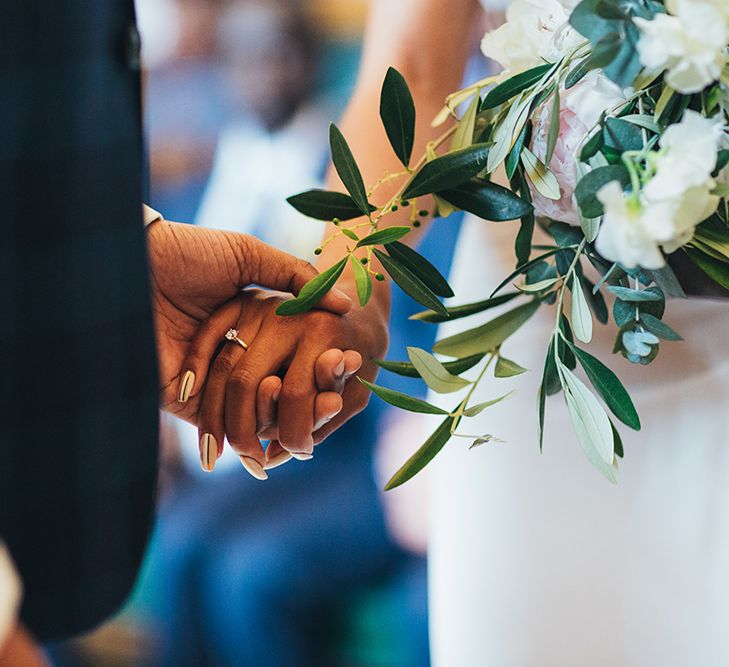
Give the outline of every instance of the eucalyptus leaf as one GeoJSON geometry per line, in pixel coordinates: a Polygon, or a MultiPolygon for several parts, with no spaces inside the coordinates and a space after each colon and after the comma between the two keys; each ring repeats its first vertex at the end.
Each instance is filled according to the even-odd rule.
{"type": "Polygon", "coordinates": [[[385,486],[385,490],[391,490],[403,484],[413,477],[425,467],[440,451],[450,439],[452,432],[458,425],[458,420],[449,415],[438,427],[436,430],[427,440],[406,462],[394,475],[385,486]]]}
{"type": "Polygon", "coordinates": [[[507,378],[517,376],[527,372],[527,370],[515,362],[506,358],[499,356],[495,367],[494,374],[495,378],[507,378]]]}
{"type": "Polygon", "coordinates": [[[483,219],[495,222],[507,221],[517,219],[529,214],[533,211],[533,206],[510,190],[504,187],[489,181],[473,180],[464,183],[457,187],[438,192],[439,196],[460,209],[471,213],[483,219]]]}
{"type": "MultiPolygon", "coordinates": [[[[290,205],[301,213],[314,219],[330,221],[335,219],[345,221],[363,216],[363,212],[349,195],[342,193],[317,189],[313,189],[290,197],[286,200],[290,205]]],[[[370,204],[368,211],[372,212],[377,209],[370,204]]]]}
{"type": "Polygon", "coordinates": [[[492,352],[498,349],[504,341],[512,335],[524,324],[529,320],[539,307],[540,302],[536,299],[501,315],[488,323],[446,338],[436,343],[433,348],[434,352],[452,357],[461,357],[474,354],[492,352]]]}
{"type": "Polygon", "coordinates": [[[415,174],[404,190],[402,197],[405,200],[445,190],[461,185],[477,174],[486,166],[489,149],[488,144],[475,144],[470,147],[446,154],[428,162],[415,174]]]}
{"type": "Polygon", "coordinates": [[[371,298],[372,290],[372,283],[370,275],[366,268],[362,264],[355,256],[351,256],[350,258],[355,278],[355,283],[357,291],[359,303],[361,307],[365,307],[371,298]]]}
{"type": "Polygon", "coordinates": [[[411,412],[425,414],[447,415],[448,412],[427,402],[400,392],[376,385],[359,377],[357,379],[377,396],[392,406],[411,412]]]}
{"type": "Polygon", "coordinates": [[[355,203],[364,214],[369,216],[372,207],[367,200],[367,195],[362,176],[346,140],[336,125],[330,124],[330,145],[333,163],[339,176],[355,203]]]}
{"type": "Polygon", "coordinates": [[[405,293],[422,305],[447,317],[447,311],[444,305],[440,301],[435,293],[415,274],[406,266],[396,259],[385,254],[375,248],[373,251],[387,272],[405,293]]]}
{"type": "Polygon", "coordinates": [[[407,169],[412,153],[415,135],[416,112],[412,96],[404,78],[395,68],[389,67],[382,88],[380,104],[380,116],[394,152],[407,169]]]}
{"type": "Polygon", "coordinates": [[[582,214],[586,218],[598,218],[604,214],[603,206],[596,196],[603,186],[612,181],[618,181],[625,189],[630,183],[630,176],[626,168],[621,165],[610,165],[595,169],[585,175],[577,184],[575,191],[575,195],[582,214]]]}
{"type": "Polygon", "coordinates": [[[408,347],[407,352],[410,360],[420,376],[424,380],[428,387],[437,393],[444,394],[456,392],[471,384],[471,382],[450,373],[437,358],[423,349],[415,347],[408,347]]]}
{"type": "MultiPolygon", "coordinates": [[[[404,377],[415,378],[420,378],[420,375],[414,365],[410,362],[396,361],[374,360],[377,365],[383,369],[404,377]]],[[[444,368],[450,373],[456,375],[463,373],[474,367],[484,358],[485,354],[477,354],[452,361],[443,363],[444,368]]]]}
{"type": "Polygon", "coordinates": [[[361,247],[375,245],[382,245],[394,242],[406,236],[412,229],[408,226],[395,226],[376,231],[363,238],[357,244],[357,248],[361,247]]]}
{"type": "Polygon", "coordinates": [[[681,336],[668,325],[658,318],[648,313],[642,312],[640,315],[640,320],[646,330],[659,338],[668,341],[680,341],[684,340],[681,336]]]}
{"type": "Polygon", "coordinates": [[[345,268],[348,259],[345,257],[330,268],[322,272],[303,286],[296,298],[284,302],[276,309],[276,314],[282,316],[289,316],[299,314],[311,310],[335,284],[345,268]]]}
{"type": "Polygon", "coordinates": [[[441,297],[450,297],[454,296],[453,291],[445,278],[429,261],[415,250],[405,244],[397,242],[386,243],[385,248],[389,255],[406,267],[424,283],[432,292],[441,297]]]}
{"type": "Polygon", "coordinates": [[[421,312],[411,316],[410,319],[434,323],[439,323],[447,321],[459,319],[477,314],[502,305],[522,295],[518,292],[513,292],[481,301],[447,308],[448,315],[444,316],[429,310],[421,312]]]}
{"type": "Polygon", "coordinates": [[[663,296],[659,293],[651,289],[641,290],[637,290],[620,286],[608,286],[608,291],[615,295],[619,300],[630,303],[637,303],[657,301],[663,301],[663,296]]]}

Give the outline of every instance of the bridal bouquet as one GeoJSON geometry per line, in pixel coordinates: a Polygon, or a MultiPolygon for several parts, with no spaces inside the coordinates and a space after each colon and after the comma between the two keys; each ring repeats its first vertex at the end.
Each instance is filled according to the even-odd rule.
{"type": "MultiPolygon", "coordinates": [[[[562,392],[577,438],[590,462],[611,481],[617,481],[617,460],[624,452],[616,421],[636,431],[641,427],[636,409],[618,377],[585,348],[592,340],[594,321],[616,327],[615,352],[634,364],[648,365],[657,355],[662,341],[682,340],[663,320],[667,297],[686,297],[667,259],[679,251],[714,282],[729,290],[729,4],[724,0],[514,0],[504,25],[484,37],[481,50],[504,67],[503,72],[450,95],[434,126],[441,125],[463,108],[455,123],[416,160],[412,155],[416,112],[406,83],[396,70],[389,70],[382,89],[381,117],[390,142],[404,169],[367,188],[345,139],[334,125],[330,134],[333,163],[349,194],[317,190],[293,196],[289,203],[308,216],[333,222],[351,242],[347,256],[309,283],[298,297],[280,306],[282,315],[306,311],[333,285],[348,263],[353,266],[361,305],[367,304],[374,280],[385,279],[369,265],[373,256],[405,292],[428,309],[416,318],[434,324],[466,317],[512,302],[507,311],[487,323],[438,341],[431,352],[409,347],[409,361],[378,363],[391,372],[423,379],[435,393],[466,392],[451,411],[383,387],[367,384],[378,397],[408,411],[443,415],[443,422],[387,485],[394,488],[421,470],[452,437],[458,437],[460,423],[507,397],[473,405],[470,398],[491,369],[496,378],[514,377],[526,370],[501,354],[501,345],[541,308],[552,308],[555,326],[548,341],[538,399],[539,441],[541,448],[546,396],[562,392]],[[400,241],[430,212],[443,218],[458,209],[495,223],[514,220],[515,269],[480,302],[446,308],[438,298],[454,296],[447,282],[425,258],[400,241]],[[375,207],[369,200],[378,186],[398,180],[398,191],[385,206],[375,207]],[[382,223],[391,212],[410,206],[410,226],[385,227],[382,223]],[[510,189],[491,182],[498,169],[505,172],[510,189]],[[419,201],[432,195],[437,211],[425,211],[419,201]],[[536,243],[535,226],[546,231],[548,242],[536,243]],[[591,387],[574,373],[579,363],[591,387]]],[[[494,438],[470,436],[474,447],[494,438]]]]}

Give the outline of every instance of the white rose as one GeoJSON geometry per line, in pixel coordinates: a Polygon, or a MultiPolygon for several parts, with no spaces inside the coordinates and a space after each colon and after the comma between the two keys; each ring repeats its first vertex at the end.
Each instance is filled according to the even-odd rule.
{"type": "Polygon", "coordinates": [[[486,34],[483,39],[481,46],[483,53],[500,64],[513,75],[547,62],[555,62],[565,53],[576,46],[584,40],[568,23],[571,10],[576,3],[572,0],[514,0],[507,10],[505,23],[497,29],[486,34]]]}
{"type": "Polygon", "coordinates": [[[655,156],[656,173],[644,189],[645,196],[653,200],[673,198],[689,188],[714,185],[711,176],[716,166],[718,152],[724,137],[724,126],[720,115],[713,119],[708,119],[689,109],[684,115],[681,122],[668,127],[661,137],[661,151],[655,156]]]}
{"type": "Polygon", "coordinates": [[[673,88],[682,93],[697,93],[720,78],[721,72],[727,60],[727,45],[729,41],[729,12],[726,8],[726,0],[672,0],[666,4],[670,14],[658,14],[650,21],[640,18],[634,19],[641,32],[638,48],[641,62],[645,67],[655,70],[669,70],[665,80],[673,88]]]}

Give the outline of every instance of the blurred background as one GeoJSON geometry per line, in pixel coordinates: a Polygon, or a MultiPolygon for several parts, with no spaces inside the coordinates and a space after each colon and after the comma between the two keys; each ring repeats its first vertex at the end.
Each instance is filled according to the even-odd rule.
{"type": "MultiPolygon", "coordinates": [[[[212,476],[200,472],[196,429],[163,417],[159,517],[144,569],[132,600],[120,616],[86,638],[51,648],[54,662],[62,667],[149,665],[295,667],[299,666],[414,667],[428,666],[425,541],[426,505],[424,478],[384,497],[383,484],[427,434],[417,419],[391,411],[374,398],[368,410],[328,439],[311,462],[294,462],[273,471],[265,485],[245,474],[235,456],[222,458],[212,476]]],[[[294,254],[311,259],[322,233],[321,224],[298,215],[285,201],[287,196],[322,184],[328,162],[328,124],[342,113],[354,84],[367,5],[366,0],[136,0],[144,57],[144,101],[149,164],[149,203],[171,220],[251,233],[294,254]]],[[[436,329],[407,321],[407,315],[422,309],[398,292],[394,301],[391,358],[407,359],[403,342],[427,348],[436,329]]],[[[423,251],[446,273],[460,224],[452,219],[438,227],[438,243],[426,237],[423,251]]],[[[417,385],[402,387],[403,378],[383,377],[382,381],[399,390],[417,391],[417,385]]]]}

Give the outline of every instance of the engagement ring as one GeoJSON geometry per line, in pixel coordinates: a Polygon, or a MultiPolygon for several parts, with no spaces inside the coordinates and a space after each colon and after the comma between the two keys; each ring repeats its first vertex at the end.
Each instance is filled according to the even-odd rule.
{"type": "Polygon", "coordinates": [[[234,342],[241,346],[246,352],[249,348],[248,344],[238,337],[238,330],[231,328],[226,332],[225,337],[228,341],[234,342]]]}

